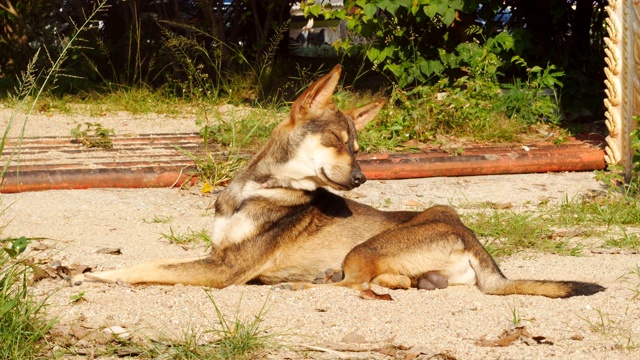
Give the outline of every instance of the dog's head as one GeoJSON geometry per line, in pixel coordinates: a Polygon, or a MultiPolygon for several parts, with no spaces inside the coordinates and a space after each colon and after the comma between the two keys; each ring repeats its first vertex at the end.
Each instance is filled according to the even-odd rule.
{"type": "Polygon", "coordinates": [[[384,98],[363,106],[342,112],[333,104],[332,97],[340,76],[342,68],[339,64],[327,74],[312,84],[293,104],[290,117],[280,125],[279,134],[287,137],[287,156],[279,174],[275,174],[270,183],[265,183],[264,187],[277,187],[281,185],[292,188],[307,190],[314,190],[319,187],[328,186],[340,190],[350,190],[367,181],[354,157],[359,148],[356,131],[361,129],[377,115],[385,103],[384,98]]]}

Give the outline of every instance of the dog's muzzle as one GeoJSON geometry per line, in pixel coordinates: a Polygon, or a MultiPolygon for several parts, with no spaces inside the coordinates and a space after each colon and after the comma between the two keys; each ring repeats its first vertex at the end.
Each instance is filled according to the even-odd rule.
{"type": "Polygon", "coordinates": [[[351,178],[351,184],[352,188],[354,188],[358,187],[364,183],[366,182],[366,178],[364,174],[359,170],[361,169],[354,169],[356,170],[352,171],[351,178]]]}

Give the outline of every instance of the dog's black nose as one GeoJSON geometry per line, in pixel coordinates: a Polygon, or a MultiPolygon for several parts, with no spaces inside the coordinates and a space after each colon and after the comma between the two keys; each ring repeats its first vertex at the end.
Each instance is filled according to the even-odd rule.
{"type": "Polygon", "coordinates": [[[366,178],[364,174],[362,172],[358,171],[352,174],[351,184],[353,187],[357,187],[361,185],[366,182],[366,178]]]}

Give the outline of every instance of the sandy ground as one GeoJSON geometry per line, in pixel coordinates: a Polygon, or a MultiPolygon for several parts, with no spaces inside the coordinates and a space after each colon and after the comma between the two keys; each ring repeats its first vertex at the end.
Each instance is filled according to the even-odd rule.
{"type": "MultiPolygon", "coordinates": [[[[180,339],[188,329],[218,328],[217,319],[209,294],[227,318],[251,319],[262,312],[264,331],[278,336],[277,342],[290,347],[269,352],[272,358],[333,358],[342,357],[383,358],[379,351],[359,352],[344,351],[343,347],[374,350],[389,343],[402,349],[414,347],[431,354],[443,354],[458,359],[610,358],[614,359],[640,356],[640,351],[623,349],[630,340],[637,345],[640,340],[640,303],[629,289],[640,281],[636,278],[620,278],[640,263],[639,255],[610,255],[592,254],[588,252],[583,257],[575,257],[526,253],[499,259],[500,266],[509,278],[568,279],[597,282],[606,286],[608,291],[593,296],[558,300],[527,296],[485,296],[473,287],[454,287],[433,291],[389,291],[395,301],[368,301],[359,298],[356,292],[347,289],[327,288],[296,292],[273,290],[267,286],[235,286],[220,290],[183,286],[146,286],[134,287],[100,284],[86,284],[80,287],[70,287],[61,279],[45,279],[32,286],[36,296],[49,295],[50,313],[60,316],[61,332],[74,333],[71,325],[97,330],[118,325],[131,333],[180,339]],[[504,329],[510,329],[514,310],[532,337],[545,337],[541,344],[529,338],[518,340],[505,347],[478,346],[478,339],[497,339],[504,329]],[[342,342],[345,336],[353,333],[361,335],[354,343],[342,342]],[[70,297],[84,291],[84,301],[73,303],[70,297]],[[313,351],[315,345],[325,351],[313,351]]],[[[188,257],[205,253],[204,246],[173,245],[161,234],[194,232],[209,229],[212,213],[207,208],[215,198],[190,191],[171,189],[98,189],[77,191],[50,191],[3,195],[5,235],[48,238],[36,243],[43,257],[66,266],[86,265],[98,270],[115,268],[163,257],[188,257]],[[96,253],[103,248],[120,248],[121,255],[96,253]],[[153,219],[169,219],[164,224],[153,219]]],[[[463,207],[467,204],[488,201],[513,204],[515,210],[527,209],[545,199],[556,201],[599,187],[591,173],[553,174],[424,179],[380,182],[371,180],[352,195],[367,203],[391,209],[415,209],[415,204],[446,203],[463,207]]]]}
{"type": "MultiPolygon", "coordinates": [[[[49,313],[60,318],[55,335],[73,342],[88,333],[100,332],[106,327],[120,327],[135,339],[182,339],[187,333],[220,328],[212,300],[228,320],[237,318],[251,321],[257,314],[262,317],[261,329],[279,346],[258,357],[304,359],[367,358],[526,359],[623,359],[640,358],[640,299],[634,299],[630,288],[638,285],[640,278],[624,276],[640,264],[640,254],[596,254],[586,250],[584,256],[578,257],[524,253],[498,259],[507,277],[591,281],[607,286],[607,291],[593,296],[559,300],[528,296],[493,296],[481,294],[475,287],[454,287],[433,291],[376,289],[391,294],[394,301],[372,301],[359,298],[357,292],[347,289],[325,288],[294,292],[273,289],[268,286],[234,286],[219,290],[185,286],[131,286],[97,284],[69,287],[63,279],[49,277],[34,284],[31,291],[38,297],[48,296],[49,313]],[[510,343],[502,334],[505,330],[524,335],[510,343]],[[514,312],[520,320],[520,329],[513,326],[514,312]],[[71,297],[82,293],[83,301],[73,302],[71,297]]],[[[111,269],[159,258],[193,257],[205,253],[205,246],[171,244],[163,234],[209,231],[213,214],[209,207],[216,197],[191,190],[163,189],[94,189],[69,191],[49,191],[2,195],[1,224],[7,224],[2,236],[24,236],[44,239],[32,244],[29,251],[46,260],[49,267],[58,264],[74,269],[84,265],[97,270],[111,269]],[[114,253],[99,253],[104,248],[119,249],[114,253]]],[[[439,178],[392,181],[371,181],[347,195],[384,209],[420,209],[432,204],[451,204],[463,210],[469,205],[482,202],[511,203],[515,211],[530,209],[542,201],[558,202],[601,187],[590,173],[549,174],[439,178]]],[[[195,130],[192,120],[175,127],[160,122],[135,128],[137,132],[182,132],[195,130]]],[[[57,120],[46,117],[33,120],[46,127],[29,131],[33,136],[62,135],[79,119],[67,119],[53,131],[46,130],[47,122],[57,120]]],[[[79,358],[90,358],[96,342],[85,339],[78,343],[79,358]]],[[[118,128],[129,121],[118,118],[100,123],[118,128]]],[[[216,336],[209,332],[198,341],[205,342],[216,336]]],[[[590,245],[596,246],[605,239],[589,239],[590,245]]]]}

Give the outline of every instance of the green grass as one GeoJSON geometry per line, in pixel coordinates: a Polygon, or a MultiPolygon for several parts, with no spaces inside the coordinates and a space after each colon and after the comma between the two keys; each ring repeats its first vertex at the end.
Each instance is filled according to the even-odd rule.
{"type": "Polygon", "coordinates": [[[510,312],[510,323],[517,326],[521,324],[522,320],[519,309],[515,303],[511,304],[508,304],[510,312]]]}
{"type": "Polygon", "coordinates": [[[632,300],[636,300],[640,298],[640,265],[636,265],[633,269],[629,271],[628,275],[631,279],[626,280],[626,281],[629,285],[629,290],[633,293],[632,300]]]}
{"type": "MultiPolygon", "coordinates": [[[[629,317],[626,313],[628,308],[625,311],[625,316],[612,315],[606,311],[599,308],[592,309],[596,313],[592,316],[588,315],[579,315],[579,318],[588,324],[592,332],[599,334],[603,337],[612,340],[616,349],[635,350],[640,348],[640,341],[628,321],[629,317]]],[[[618,315],[620,312],[616,312],[618,315]]]]}
{"type": "MultiPolygon", "coordinates": [[[[143,357],[156,358],[160,356],[171,359],[225,359],[240,360],[260,358],[260,353],[266,350],[277,348],[281,346],[276,340],[276,336],[263,327],[263,320],[266,310],[267,299],[257,314],[247,319],[241,319],[236,313],[230,318],[225,316],[217,305],[210,291],[206,293],[215,310],[216,318],[210,327],[201,327],[187,326],[178,340],[166,340],[144,349],[143,357]],[[206,335],[213,335],[213,340],[209,339],[206,335]]],[[[238,304],[238,310],[242,303],[241,298],[238,304]]]]}
{"type": "Polygon", "coordinates": [[[620,248],[626,250],[640,250],[640,238],[637,233],[640,228],[640,198],[622,195],[615,192],[606,192],[601,194],[565,199],[557,205],[546,202],[540,203],[536,209],[524,211],[516,211],[512,209],[499,210],[487,208],[486,204],[464,204],[464,208],[470,210],[463,215],[464,223],[473,230],[490,253],[494,256],[503,256],[526,250],[574,256],[579,256],[585,247],[594,245],[599,246],[620,248]],[[569,236],[561,235],[565,230],[569,232],[569,236]]]}
{"type": "Polygon", "coordinates": [[[480,239],[489,253],[496,257],[510,255],[523,250],[532,250],[550,253],[566,253],[568,245],[551,239],[552,231],[548,223],[539,214],[531,212],[499,211],[479,212],[469,216],[465,216],[465,224],[473,230],[480,239]]]}
{"type": "Polygon", "coordinates": [[[207,230],[203,229],[199,231],[195,231],[190,229],[184,232],[178,232],[174,231],[172,227],[169,228],[169,233],[161,233],[162,238],[166,239],[173,244],[177,244],[181,245],[188,244],[194,244],[203,243],[207,245],[207,248],[211,243],[211,238],[207,230]]]}
{"type": "MultiPolygon", "coordinates": [[[[219,338],[216,342],[217,354],[221,359],[247,359],[254,358],[261,351],[267,348],[272,348],[277,346],[274,342],[274,336],[265,332],[262,328],[263,317],[266,310],[266,300],[259,312],[250,320],[242,320],[235,314],[232,320],[225,318],[215,301],[211,293],[209,291],[208,296],[215,309],[220,328],[212,331],[219,338]]],[[[239,301],[238,308],[241,305],[239,301]]]]}
{"type": "Polygon", "coordinates": [[[605,247],[609,247],[618,248],[626,250],[640,250],[640,239],[637,234],[629,234],[624,226],[620,226],[621,237],[616,236],[606,239],[604,245],[605,247]]]}
{"type": "Polygon", "coordinates": [[[31,359],[41,356],[47,346],[46,335],[57,320],[46,319],[45,303],[46,299],[36,301],[29,295],[27,279],[30,275],[30,268],[21,256],[28,243],[28,239],[22,238],[0,240],[0,359],[31,359]]]}
{"type": "Polygon", "coordinates": [[[195,123],[200,127],[200,134],[207,143],[220,145],[232,150],[250,150],[254,151],[261,147],[270,135],[274,127],[286,117],[289,111],[283,112],[277,108],[265,109],[228,106],[222,109],[218,108],[207,107],[198,112],[198,118],[195,123]]]}
{"type": "Polygon", "coordinates": [[[159,215],[155,215],[150,219],[148,219],[142,220],[146,223],[150,223],[161,224],[168,223],[172,221],[172,217],[171,216],[159,215]]]}
{"type": "Polygon", "coordinates": [[[565,199],[562,203],[558,212],[556,221],[560,224],[581,224],[599,226],[634,225],[640,224],[640,201],[635,197],[630,197],[622,196],[617,193],[607,193],[598,195],[594,197],[587,197],[580,199],[565,199]]]}
{"type": "Polygon", "coordinates": [[[206,108],[199,112],[197,123],[201,128],[200,133],[204,140],[205,154],[194,154],[185,151],[185,154],[193,159],[197,170],[193,175],[198,177],[202,184],[202,192],[209,192],[221,185],[225,185],[248,160],[251,152],[256,152],[263,144],[269,136],[272,130],[286,115],[277,110],[255,109],[244,109],[231,106],[225,108],[224,112],[219,109],[206,108]]]}
{"type": "MultiPolygon", "coordinates": [[[[64,114],[70,116],[82,115],[96,117],[101,117],[124,112],[134,115],[157,114],[163,114],[172,117],[179,117],[186,113],[191,113],[196,109],[205,106],[209,106],[213,103],[223,102],[214,98],[204,99],[188,99],[176,97],[159,90],[155,90],[145,86],[140,87],[120,88],[113,91],[106,89],[70,95],[59,95],[44,91],[37,99],[30,98],[34,103],[34,110],[41,114],[64,114]]],[[[5,98],[0,100],[6,107],[16,108],[20,100],[5,98]]]]}
{"type": "MultiPolygon", "coordinates": [[[[60,112],[68,115],[83,114],[99,117],[123,111],[133,114],[167,114],[177,117],[185,113],[197,113],[203,137],[208,132],[207,139],[225,144],[236,139],[251,138],[251,142],[243,145],[249,147],[264,143],[275,123],[281,120],[291,101],[312,81],[317,79],[324,73],[324,69],[312,71],[298,66],[297,75],[289,69],[280,69],[273,65],[269,57],[261,58],[258,64],[248,67],[247,73],[233,75],[218,73],[214,81],[221,82],[213,86],[210,79],[203,78],[198,69],[185,54],[186,49],[192,48],[204,53],[208,50],[190,40],[177,37],[172,51],[177,51],[176,66],[183,66],[192,82],[178,85],[192,95],[177,94],[166,88],[155,89],[143,83],[135,87],[106,87],[71,95],[57,95],[45,92],[38,95],[34,108],[42,113],[60,112]],[[255,110],[234,118],[216,116],[211,110],[222,104],[251,105],[255,110]],[[291,94],[273,94],[267,97],[267,88],[274,83],[280,83],[297,90],[291,94]],[[263,95],[247,102],[247,91],[263,95]],[[210,85],[219,90],[213,91],[207,90],[210,85]]],[[[516,142],[541,136],[531,128],[540,129],[541,125],[518,119],[530,119],[530,115],[510,116],[494,104],[504,102],[523,113],[531,110],[529,99],[512,97],[501,99],[496,97],[496,84],[487,84],[483,89],[480,83],[479,92],[493,95],[485,97],[474,95],[454,87],[441,89],[439,93],[427,86],[410,94],[397,88],[391,93],[365,91],[355,92],[347,85],[336,92],[335,101],[341,109],[349,109],[381,97],[389,97],[389,102],[374,122],[360,133],[360,144],[363,152],[415,151],[415,143],[446,143],[452,137],[484,142],[516,142]],[[438,94],[449,94],[443,98],[438,94]],[[474,106],[468,106],[472,99],[474,106]]],[[[207,67],[215,68],[219,62],[216,54],[207,54],[207,67]]],[[[567,132],[552,125],[546,125],[545,131],[562,136],[567,132]]],[[[526,89],[512,90],[508,93],[519,92],[528,93],[526,89]]],[[[281,65],[291,67],[291,63],[281,65]]]]}

